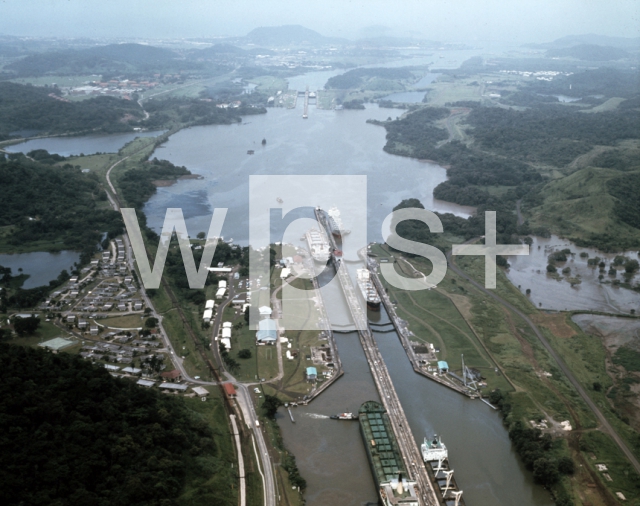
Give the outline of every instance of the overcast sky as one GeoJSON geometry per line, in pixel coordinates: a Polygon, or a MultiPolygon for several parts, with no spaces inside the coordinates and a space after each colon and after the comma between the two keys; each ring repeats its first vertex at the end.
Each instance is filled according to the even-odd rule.
{"type": "Polygon", "coordinates": [[[206,37],[243,35],[255,27],[300,24],[326,35],[356,38],[368,33],[413,36],[448,42],[546,42],[566,35],[592,33],[614,36],[640,37],[640,0],[394,0],[323,0],[318,2],[277,0],[0,0],[0,34],[11,35],[78,37],[144,37],[161,38],[206,37]]]}

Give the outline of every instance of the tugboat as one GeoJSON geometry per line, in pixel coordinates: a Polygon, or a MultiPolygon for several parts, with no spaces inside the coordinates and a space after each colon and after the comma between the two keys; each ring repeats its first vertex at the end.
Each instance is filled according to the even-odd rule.
{"type": "Polygon", "coordinates": [[[358,416],[350,412],[346,413],[342,413],[335,415],[331,415],[330,417],[331,419],[342,420],[358,420],[358,416]]]}

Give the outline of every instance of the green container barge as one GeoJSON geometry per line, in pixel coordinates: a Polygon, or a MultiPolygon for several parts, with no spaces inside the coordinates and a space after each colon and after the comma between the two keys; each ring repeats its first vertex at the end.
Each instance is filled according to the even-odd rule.
{"type": "Polygon", "coordinates": [[[381,504],[385,506],[418,506],[418,501],[415,490],[415,482],[407,480],[408,476],[389,418],[383,405],[374,401],[366,401],[360,408],[358,414],[361,432],[368,458],[379,493],[381,504]]]}

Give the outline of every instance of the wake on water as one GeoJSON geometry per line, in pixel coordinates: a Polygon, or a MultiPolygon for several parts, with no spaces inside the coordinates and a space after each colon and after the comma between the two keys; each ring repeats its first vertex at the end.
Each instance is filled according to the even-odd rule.
{"type": "Polygon", "coordinates": [[[330,416],[320,414],[312,413],[306,413],[306,416],[316,419],[328,419],[329,417],[330,416]]]}

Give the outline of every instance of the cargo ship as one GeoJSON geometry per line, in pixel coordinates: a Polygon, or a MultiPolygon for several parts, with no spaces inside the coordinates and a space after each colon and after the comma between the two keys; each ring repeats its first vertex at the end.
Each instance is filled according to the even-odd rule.
{"type": "Polygon", "coordinates": [[[325,233],[321,230],[313,228],[306,232],[305,236],[312,257],[317,263],[326,264],[331,255],[331,251],[328,239],[325,233]]]}
{"type": "Polygon", "coordinates": [[[331,415],[330,417],[331,419],[342,420],[359,420],[358,415],[353,415],[355,414],[348,412],[350,413],[342,413],[335,415],[331,415]]]}
{"type": "Polygon", "coordinates": [[[350,231],[344,229],[340,214],[340,211],[336,207],[332,207],[327,211],[329,227],[331,232],[333,236],[337,238],[341,238],[342,236],[350,233],[350,231]]]}
{"type": "Polygon", "coordinates": [[[370,274],[368,269],[357,269],[357,282],[363,297],[366,303],[367,307],[373,311],[380,311],[381,299],[373,283],[370,278],[370,274]]]}
{"type": "Polygon", "coordinates": [[[382,506],[419,506],[415,482],[408,480],[408,476],[391,423],[385,409],[380,403],[373,401],[366,401],[360,408],[358,414],[361,432],[364,442],[367,455],[378,491],[382,506]]]}
{"type": "Polygon", "coordinates": [[[448,459],[448,452],[446,447],[439,436],[435,435],[429,440],[425,437],[421,447],[424,463],[441,461],[448,459]]]}
{"type": "Polygon", "coordinates": [[[464,506],[463,492],[458,487],[453,472],[449,466],[447,448],[439,436],[435,435],[430,439],[425,438],[421,446],[421,450],[425,466],[432,482],[436,484],[440,496],[446,501],[453,501],[455,506],[464,506]]]}

